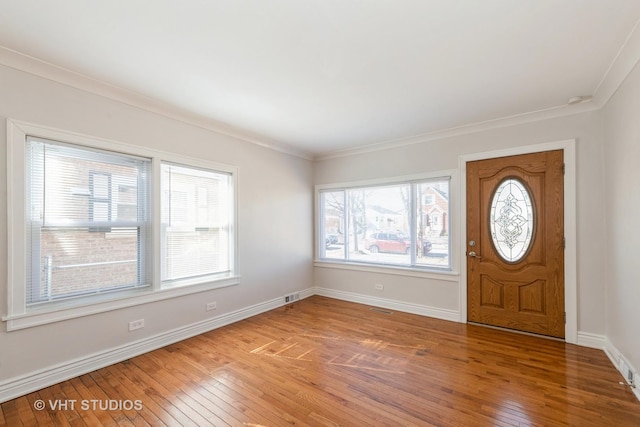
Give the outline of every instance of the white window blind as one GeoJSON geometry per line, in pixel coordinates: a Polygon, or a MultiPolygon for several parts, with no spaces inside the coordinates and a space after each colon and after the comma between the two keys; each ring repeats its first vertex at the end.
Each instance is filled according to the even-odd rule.
{"type": "Polygon", "coordinates": [[[229,273],[232,269],[230,256],[232,232],[231,227],[232,213],[231,175],[223,172],[167,163],[161,165],[162,183],[162,281],[164,286],[181,280],[229,273]]]}
{"type": "Polygon", "coordinates": [[[147,285],[147,268],[144,254],[147,247],[148,225],[150,160],[102,150],[85,148],[32,137],[28,137],[26,150],[27,160],[26,231],[27,241],[26,302],[28,306],[64,299],[147,285]]]}

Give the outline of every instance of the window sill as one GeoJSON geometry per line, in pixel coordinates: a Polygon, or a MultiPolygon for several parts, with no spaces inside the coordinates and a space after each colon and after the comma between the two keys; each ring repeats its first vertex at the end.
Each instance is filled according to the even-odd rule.
{"type": "Polygon", "coordinates": [[[459,273],[454,271],[446,270],[429,270],[418,268],[388,265],[380,266],[369,264],[342,261],[314,260],[314,267],[367,272],[412,277],[433,279],[438,280],[454,282],[459,282],[459,273]]]}
{"type": "Polygon", "coordinates": [[[23,314],[11,315],[2,318],[6,323],[7,331],[13,331],[91,315],[178,297],[236,285],[240,283],[240,276],[229,276],[224,278],[194,285],[164,289],[152,291],[148,288],[132,291],[126,294],[103,295],[81,305],[62,305],[50,306],[31,310],[23,314]]]}

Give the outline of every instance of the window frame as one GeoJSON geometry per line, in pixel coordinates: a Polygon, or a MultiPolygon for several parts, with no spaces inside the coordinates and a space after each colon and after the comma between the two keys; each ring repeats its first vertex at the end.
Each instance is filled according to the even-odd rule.
{"type": "MultiPolygon", "coordinates": [[[[166,289],[176,287],[187,286],[191,284],[210,279],[216,280],[221,277],[226,277],[230,272],[234,271],[233,257],[229,256],[228,262],[229,270],[225,270],[213,272],[202,275],[196,275],[180,278],[167,278],[163,276],[166,274],[167,261],[164,256],[160,256],[161,270],[161,276],[160,278],[161,286],[166,289]]],[[[227,200],[228,204],[233,204],[233,199],[234,195],[233,188],[233,183],[234,175],[228,172],[224,172],[218,169],[216,170],[180,163],[173,161],[161,160],[159,166],[162,174],[162,166],[175,167],[212,173],[222,176],[226,176],[229,180],[227,200]]],[[[161,254],[166,254],[168,249],[167,245],[166,224],[161,222],[161,229],[160,238],[161,254]]],[[[231,238],[233,238],[234,221],[231,215],[229,215],[231,222],[228,233],[231,233],[231,238]]],[[[218,225],[217,228],[222,229],[226,232],[226,227],[222,227],[218,225]]],[[[161,196],[160,202],[162,206],[163,201],[161,196]]],[[[229,239],[230,245],[235,244],[229,239]]],[[[198,187],[198,191],[203,187],[198,187]]],[[[160,185],[162,191],[162,182],[160,185]]],[[[196,224],[196,229],[199,228],[196,224]]]]}
{"type": "Polygon", "coordinates": [[[210,161],[128,144],[7,118],[7,229],[8,245],[7,298],[6,315],[1,318],[6,323],[7,331],[11,331],[147,303],[239,284],[237,230],[237,189],[238,171],[236,167],[210,161]],[[40,138],[79,146],[84,148],[95,149],[150,159],[151,163],[149,196],[150,200],[150,234],[144,261],[151,263],[148,280],[150,286],[76,299],[58,301],[35,308],[27,308],[26,292],[27,232],[26,200],[27,196],[26,137],[40,138]],[[219,277],[188,281],[178,286],[163,286],[161,279],[161,191],[160,166],[162,162],[177,164],[228,174],[229,179],[231,233],[229,253],[231,273],[219,277]]]}
{"type": "MultiPolygon", "coordinates": [[[[314,266],[320,267],[383,273],[390,273],[415,277],[428,277],[446,280],[454,280],[459,275],[456,245],[457,225],[454,221],[457,203],[457,171],[453,169],[411,175],[328,184],[315,185],[315,225],[314,229],[315,243],[315,253],[314,266]],[[448,214],[449,234],[449,266],[445,268],[440,268],[428,265],[406,264],[395,264],[347,259],[346,244],[343,253],[343,259],[321,257],[324,247],[323,213],[322,192],[345,191],[345,198],[347,190],[365,188],[420,183],[439,180],[449,180],[449,210],[448,214]]],[[[416,215],[411,209],[409,222],[413,224],[416,215]]],[[[413,229],[410,238],[414,244],[417,236],[413,229]]],[[[415,195],[413,195],[412,207],[416,204],[415,195]]],[[[414,190],[412,185],[412,195],[414,190]]]]}
{"type": "MultiPolygon", "coordinates": [[[[31,279],[25,286],[27,313],[39,307],[54,306],[60,302],[72,299],[88,299],[90,295],[108,293],[149,286],[147,265],[150,223],[150,181],[151,159],[147,157],[137,156],[75,144],[27,135],[25,139],[25,154],[35,147],[43,145],[55,148],[52,154],[46,156],[43,151],[38,155],[26,155],[24,171],[26,176],[25,203],[32,208],[36,205],[37,211],[25,217],[25,224],[28,228],[27,234],[32,242],[25,248],[31,256],[26,255],[25,260],[30,267],[31,279]],[[41,285],[43,262],[33,262],[40,259],[43,236],[85,228],[89,234],[98,233],[111,234],[113,229],[126,228],[136,228],[137,266],[137,282],[108,286],[103,283],[98,288],[83,289],[56,296],[52,296],[49,288],[48,298],[35,298],[41,285]],[[103,165],[112,163],[105,161],[105,154],[107,158],[118,157],[118,165],[136,169],[138,173],[145,172],[137,176],[137,219],[113,219],[112,186],[112,173],[101,172],[97,173],[92,169],[88,169],[88,194],[83,188],[77,187],[70,188],[73,196],[87,196],[87,205],[83,210],[88,210],[88,218],[69,221],[62,219],[54,213],[54,219],[37,218],[37,212],[46,212],[48,196],[44,190],[50,186],[45,179],[44,165],[47,157],[60,159],[92,161],[103,165]],[[107,177],[106,197],[99,197],[99,203],[108,203],[107,218],[96,219],[94,215],[95,192],[94,181],[96,175],[107,177]],[[43,180],[39,185],[32,180],[34,170],[42,173],[43,180]],[[36,198],[32,197],[35,189],[36,198]]],[[[80,181],[83,176],[75,175],[80,181]]],[[[45,271],[48,263],[45,258],[45,271]]],[[[64,304],[73,305],[72,301],[64,304]]],[[[71,266],[58,267],[63,269],[71,266]]],[[[82,265],[76,263],[75,267],[82,265]]]]}

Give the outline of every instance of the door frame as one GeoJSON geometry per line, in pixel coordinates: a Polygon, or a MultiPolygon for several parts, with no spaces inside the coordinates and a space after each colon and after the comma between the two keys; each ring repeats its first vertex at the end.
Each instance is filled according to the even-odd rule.
{"type": "Polygon", "coordinates": [[[577,344],[578,339],[577,324],[578,313],[577,300],[577,223],[576,200],[576,176],[575,139],[559,141],[490,151],[461,155],[458,160],[460,195],[459,201],[460,205],[460,238],[459,242],[460,270],[459,304],[460,312],[460,323],[467,323],[467,259],[465,251],[467,246],[466,215],[466,167],[468,162],[487,159],[555,150],[563,150],[565,168],[564,181],[564,214],[565,260],[564,293],[566,318],[565,331],[565,343],[577,344]]]}

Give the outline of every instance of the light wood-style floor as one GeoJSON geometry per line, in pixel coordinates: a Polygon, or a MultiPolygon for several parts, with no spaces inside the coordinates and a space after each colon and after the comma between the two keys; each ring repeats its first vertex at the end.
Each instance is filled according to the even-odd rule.
{"type": "Polygon", "coordinates": [[[394,312],[390,314],[372,310],[366,306],[315,296],[299,302],[87,374],[0,405],[0,426],[63,425],[89,425],[280,426],[285,425],[308,426],[528,426],[640,426],[640,403],[628,388],[618,384],[622,379],[603,352],[536,337],[394,312]],[[52,409],[50,403],[67,402],[67,410],[52,409]],[[125,406],[121,411],[107,406],[125,406]],[[37,410],[41,400],[46,408],[37,410]],[[126,410],[134,404],[139,410],[126,410]]]}

